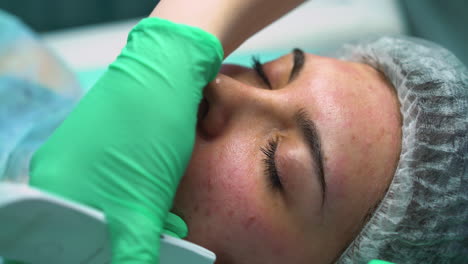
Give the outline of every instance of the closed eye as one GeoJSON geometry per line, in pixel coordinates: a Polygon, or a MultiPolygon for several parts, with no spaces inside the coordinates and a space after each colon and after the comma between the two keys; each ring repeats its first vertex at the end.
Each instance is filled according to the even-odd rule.
{"type": "Polygon", "coordinates": [[[273,190],[283,190],[283,186],[281,180],[281,176],[278,171],[275,160],[275,156],[278,145],[278,139],[270,139],[266,147],[261,148],[261,151],[265,156],[263,160],[264,166],[265,176],[267,177],[270,184],[269,184],[273,190]]]}
{"type": "Polygon", "coordinates": [[[252,67],[258,75],[271,91],[272,89],[272,87],[270,82],[267,76],[264,71],[263,66],[263,64],[259,61],[258,57],[254,56],[252,58],[252,67]]]}

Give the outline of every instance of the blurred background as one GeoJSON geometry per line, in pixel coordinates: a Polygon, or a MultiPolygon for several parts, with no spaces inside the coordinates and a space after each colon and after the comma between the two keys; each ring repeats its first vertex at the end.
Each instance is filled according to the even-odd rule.
{"type": "MultiPolygon", "coordinates": [[[[379,33],[388,34],[404,34],[416,36],[431,40],[449,49],[468,66],[468,15],[468,0],[377,0],[311,0],[244,43],[227,61],[245,65],[250,54],[261,52],[266,59],[272,59],[294,47],[300,47],[310,52],[326,55],[343,43],[353,41],[371,34],[379,33]]],[[[44,43],[68,65],[82,76],[86,87],[100,74],[96,69],[102,69],[113,61],[125,43],[127,34],[140,19],[147,16],[158,2],[157,0],[140,0],[136,1],[120,0],[0,0],[0,8],[20,18],[26,25],[39,34],[44,43]]]]}
{"type": "Polygon", "coordinates": [[[19,17],[28,25],[37,32],[45,32],[77,27],[86,25],[99,24],[119,20],[147,16],[157,3],[157,0],[139,0],[135,1],[121,0],[0,0],[0,8],[19,17]]]}

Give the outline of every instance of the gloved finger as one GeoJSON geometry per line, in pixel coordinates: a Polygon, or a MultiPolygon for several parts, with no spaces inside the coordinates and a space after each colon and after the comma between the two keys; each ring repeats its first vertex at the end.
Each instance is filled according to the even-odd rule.
{"type": "Polygon", "coordinates": [[[130,211],[128,212],[120,212],[117,214],[112,213],[106,215],[107,220],[112,243],[112,264],[155,264],[159,263],[160,234],[161,234],[163,225],[157,219],[137,211],[130,211]]]}
{"type": "Polygon", "coordinates": [[[188,232],[188,228],[185,222],[177,215],[170,212],[169,212],[167,216],[165,221],[163,233],[177,238],[183,238],[187,236],[188,232]]]}

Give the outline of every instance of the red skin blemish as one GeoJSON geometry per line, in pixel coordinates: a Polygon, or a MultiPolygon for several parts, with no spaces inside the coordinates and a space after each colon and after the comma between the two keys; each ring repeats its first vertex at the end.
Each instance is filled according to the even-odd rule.
{"type": "Polygon", "coordinates": [[[249,229],[255,221],[256,221],[254,216],[250,216],[244,224],[244,228],[247,229],[249,229]]]}
{"type": "Polygon", "coordinates": [[[209,209],[205,212],[205,216],[208,217],[212,216],[211,215],[211,210],[209,209]]]}
{"type": "Polygon", "coordinates": [[[273,255],[277,257],[280,257],[284,255],[284,248],[282,247],[276,246],[278,247],[274,247],[276,248],[271,252],[272,254],[273,255]]]}
{"type": "Polygon", "coordinates": [[[213,188],[212,179],[213,178],[209,177],[207,183],[207,191],[210,192],[211,192],[213,188]]]}

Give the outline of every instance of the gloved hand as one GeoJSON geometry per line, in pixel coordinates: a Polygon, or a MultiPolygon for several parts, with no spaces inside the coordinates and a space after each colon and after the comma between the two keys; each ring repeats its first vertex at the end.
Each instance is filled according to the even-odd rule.
{"type": "Polygon", "coordinates": [[[168,215],[179,182],[189,161],[194,143],[197,110],[202,94],[202,88],[215,77],[219,69],[223,55],[221,44],[214,36],[200,29],[173,23],[159,18],[148,18],[139,23],[131,32],[126,46],[120,55],[103,76],[81,101],[63,123],[33,157],[30,169],[30,184],[39,188],[94,207],[104,212],[108,223],[112,244],[112,263],[158,263],[159,241],[165,223],[172,235],[184,236],[187,230],[182,221],[174,215],[168,215]]]}

